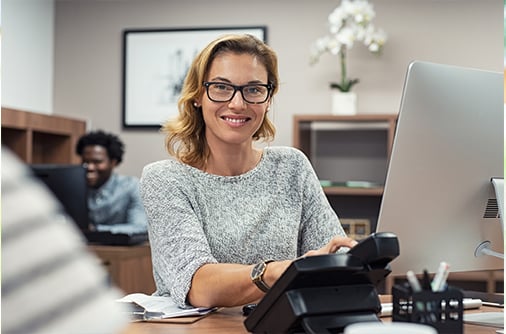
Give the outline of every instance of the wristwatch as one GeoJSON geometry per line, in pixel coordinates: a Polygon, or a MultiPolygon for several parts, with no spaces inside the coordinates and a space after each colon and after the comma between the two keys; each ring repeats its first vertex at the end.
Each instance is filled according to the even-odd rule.
{"type": "Polygon", "coordinates": [[[263,276],[267,268],[267,264],[271,262],[273,262],[273,260],[266,260],[259,263],[254,266],[251,272],[251,279],[254,284],[262,291],[267,293],[270,288],[265,282],[263,279],[263,276]]]}

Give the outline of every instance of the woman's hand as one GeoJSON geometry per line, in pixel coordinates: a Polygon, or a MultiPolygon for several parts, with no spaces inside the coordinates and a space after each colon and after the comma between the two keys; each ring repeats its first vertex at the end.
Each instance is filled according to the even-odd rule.
{"type": "MultiPolygon", "coordinates": [[[[323,247],[317,250],[312,250],[305,253],[302,257],[311,256],[329,254],[337,252],[341,247],[346,247],[351,248],[357,244],[358,242],[348,237],[339,236],[335,236],[323,247]]],[[[271,286],[275,283],[288,267],[292,261],[279,261],[275,262],[272,262],[268,264],[264,277],[265,282],[270,286],[271,286]]]]}
{"type": "Polygon", "coordinates": [[[317,250],[311,250],[305,253],[303,256],[311,256],[329,254],[337,252],[341,247],[346,247],[350,248],[354,247],[358,242],[348,237],[339,236],[335,236],[323,247],[317,250]]]}

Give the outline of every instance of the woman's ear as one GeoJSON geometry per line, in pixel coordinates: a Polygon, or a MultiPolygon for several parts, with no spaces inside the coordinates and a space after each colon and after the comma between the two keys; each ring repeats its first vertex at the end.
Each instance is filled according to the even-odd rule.
{"type": "Polygon", "coordinates": [[[270,111],[271,110],[272,102],[272,97],[270,97],[263,103],[265,103],[265,107],[266,107],[265,111],[266,113],[270,111]]]}

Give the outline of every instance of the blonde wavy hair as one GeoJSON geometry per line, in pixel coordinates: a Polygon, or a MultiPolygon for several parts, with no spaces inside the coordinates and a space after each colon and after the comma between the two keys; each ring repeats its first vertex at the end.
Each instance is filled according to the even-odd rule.
{"type": "MultiPolygon", "coordinates": [[[[205,126],[201,107],[195,107],[193,103],[201,97],[205,89],[203,85],[213,60],[220,54],[226,53],[243,54],[249,54],[256,57],[266,68],[268,76],[268,83],[272,84],[270,99],[277,92],[279,87],[278,64],[276,53],[261,40],[251,35],[225,35],[211,42],[199,53],[193,61],[184,81],[180,98],[178,102],[178,115],[173,119],[169,120],[162,125],[161,131],[166,134],[165,143],[168,153],[182,162],[195,167],[203,167],[209,153],[205,136],[205,126]]],[[[275,127],[266,114],[260,127],[253,135],[254,140],[272,141],[275,134],[275,127]]]]}

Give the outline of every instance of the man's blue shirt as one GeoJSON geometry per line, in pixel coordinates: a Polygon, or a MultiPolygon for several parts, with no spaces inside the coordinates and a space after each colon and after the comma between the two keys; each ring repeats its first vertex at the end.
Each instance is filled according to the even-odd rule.
{"type": "Polygon", "coordinates": [[[121,232],[126,233],[140,231],[145,231],[147,228],[147,219],[144,207],[140,198],[139,191],[139,180],[132,176],[120,175],[113,173],[107,182],[98,189],[88,189],[88,197],[89,219],[91,224],[95,226],[97,230],[108,230],[114,232],[121,232]]]}

